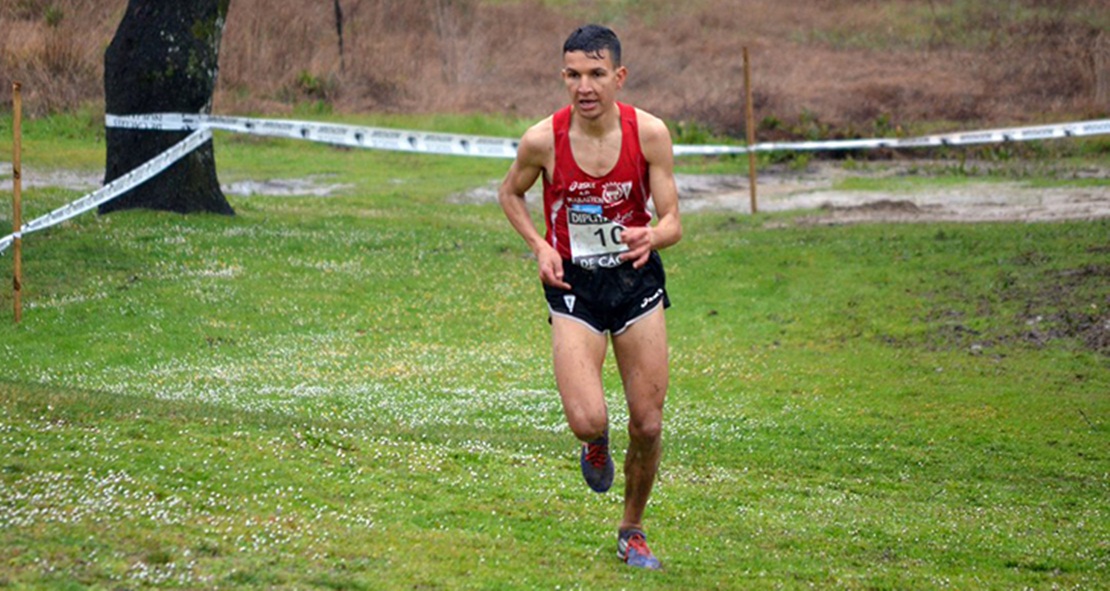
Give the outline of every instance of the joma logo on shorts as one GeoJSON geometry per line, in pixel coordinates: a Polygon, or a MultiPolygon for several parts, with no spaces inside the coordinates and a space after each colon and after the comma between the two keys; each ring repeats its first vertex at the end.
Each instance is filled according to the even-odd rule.
{"type": "Polygon", "coordinates": [[[651,296],[644,299],[641,305],[641,309],[646,308],[661,297],[663,293],[663,289],[660,288],[651,296]]]}

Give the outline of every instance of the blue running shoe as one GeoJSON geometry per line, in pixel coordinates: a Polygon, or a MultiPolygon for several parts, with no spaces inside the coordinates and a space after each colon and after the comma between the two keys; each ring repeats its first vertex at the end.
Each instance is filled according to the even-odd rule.
{"type": "Polygon", "coordinates": [[[658,570],[662,568],[660,561],[653,555],[646,542],[646,536],[640,529],[630,529],[618,532],[618,557],[630,566],[652,570],[658,570]]]}
{"type": "Polygon", "coordinates": [[[608,429],[601,438],[583,444],[580,461],[582,473],[586,482],[593,491],[603,493],[609,490],[614,478],[614,464],[609,452],[608,429]]]}

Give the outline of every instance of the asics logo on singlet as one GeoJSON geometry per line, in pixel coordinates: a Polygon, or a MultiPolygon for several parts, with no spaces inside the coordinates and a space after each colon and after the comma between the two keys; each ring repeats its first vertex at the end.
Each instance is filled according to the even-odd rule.
{"type": "Polygon", "coordinates": [[[596,195],[597,185],[593,182],[584,182],[574,181],[569,185],[568,193],[578,193],[569,197],[577,202],[590,202],[604,204],[612,204],[630,197],[633,186],[633,181],[617,182],[608,182],[601,186],[600,195],[596,195]]]}
{"type": "Polygon", "coordinates": [[[646,298],[642,301],[641,308],[642,309],[646,308],[661,297],[663,293],[663,289],[659,289],[651,296],[646,298]]]}

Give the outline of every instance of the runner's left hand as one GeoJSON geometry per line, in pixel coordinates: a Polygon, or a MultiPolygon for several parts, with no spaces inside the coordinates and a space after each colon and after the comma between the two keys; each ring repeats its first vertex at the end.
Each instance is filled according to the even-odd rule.
{"type": "Polygon", "coordinates": [[[638,269],[644,266],[647,262],[653,247],[653,231],[651,227],[647,226],[641,227],[629,227],[624,229],[621,234],[621,241],[630,249],[620,255],[623,261],[633,261],[633,267],[638,269]]]}

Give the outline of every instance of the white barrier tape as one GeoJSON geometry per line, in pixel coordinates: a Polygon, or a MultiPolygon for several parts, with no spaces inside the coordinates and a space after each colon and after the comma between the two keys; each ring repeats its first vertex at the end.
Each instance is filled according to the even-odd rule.
{"type": "Polygon", "coordinates": [[[13,244],[15,240],[18,240],[22,238],[22,232],[16,232],[0,239],[0,253],[1,253],[12,244],[13,244]]]}
{"type": "Polygon", "coordinates": [[[152,178],[212,138],[211,130],[201,128],[162,153],[136,168],[81,198],[40,217],[29,221],[23,224],[22,231],[0,238],[0,253],[7,249],[15,238],[56,225],[88,211],[118,196],[152,178]]]}
{"type": "MultiPolygon", "coordinates": [[[[249,134],[302,139],[344,146],[412,152],[507,158],[516,157],[518,141],[493,137],[432,133],[301,121],[215,116],[200,114],[157,113],[124,116],[106,115],[106,127],[149,130],[182,131],[209,128],[249,134]]],[[[800,142],[778,142],[758,143],[751,147],[719,145],[675,145],[675,156],[700,155],[744,154],[750,152],[845,150],[891,148],[935,147],[1052,139],[1110,134],[1110,119],[1083,122],[930,135],[908,138],[882,138],[800,142]]]]}
{"type": "Polygon", "coordinates": [[[495,137],[432,133],[301,121],[214,116],[197,114],[162,113],[124,116],[106,115],[105,127],[148,130],[181,131],[206,128],[256,135],[306,140],[351,147],[423,153],[499,158],[516,158],[518,141],[495,137]]]}
{"type": "MultiPolygon", "coordinates": [[[[802,151],[932,147],[1054,139],[1110,134],[1110,119],[1030,127],[1019,127],[970,132],[961,132],[904,138],[883,138],[804,142],[772,142],[755,144],[750,150],[758,152],[783,151],[802,151]]],[[[679,146],[675,147],[675,155],[710,155],[747,153],[750,149],[740,146],[679,146]]]]}

